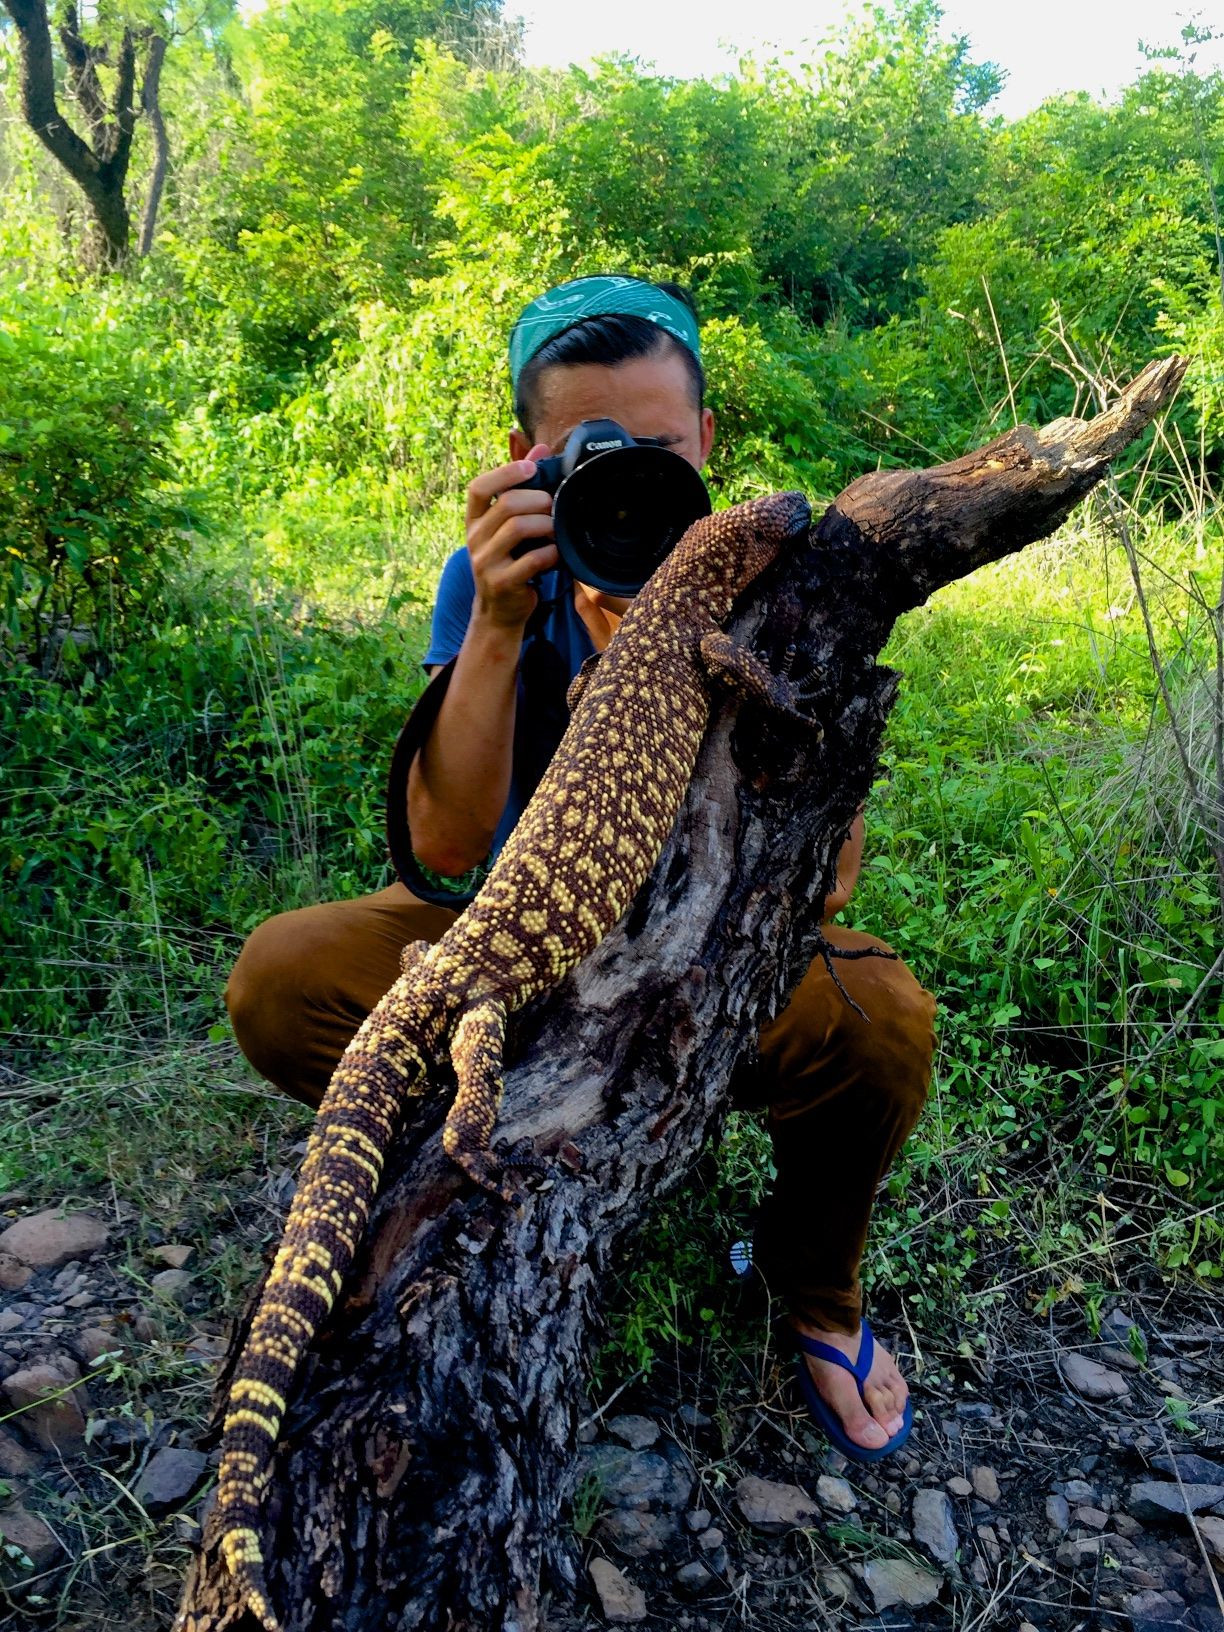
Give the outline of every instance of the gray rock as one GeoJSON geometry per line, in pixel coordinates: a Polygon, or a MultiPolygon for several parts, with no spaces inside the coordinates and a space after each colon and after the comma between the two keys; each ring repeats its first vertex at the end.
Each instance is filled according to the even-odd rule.
{"type": "Polygon", "coordinates": [[[818,1573],[819,1586],[822,1597],[830,1601],[836,1609],[846,1605],[857,1608],[862,1603],[856,1592],[853,1580],[843,1569],[834,1566],[821,1569],[818,1573]]]}
{"type": "Polygon", "coordinates": [[[226,1348],[226,1340],[219,1335],[208,1333],[199,1333],[192,1340],[184,1351],[184,1358],[202,1365],[213,1365],[223,1358],[226,1348]]]}
{"type": "Polygon", "coordinates": [[[90,1306],[98,1301],[97,1296],[94,1292],[84,1290],[66,1299],[66,1308],[74,1310],[79,1310],[90,1306]]]}
{"type": "Polygon", "coordinates": [[[963,1420],[986,1420],[993,1414],[994,1407],[988,1402],[980,1401],[961,1401],[955,1407],[956,1415],[963,1420]]]}
{"type": "Polygon", "coordinates": [[[168,1244],[153,1248],[150,1252],[150,1257],[174,1269],[182,1269],[190,1258],[194,1249],[189,1244],[168,1244]]]}
{"type": "Polygon", "coordinates": [[[686,1505],[695,1482],[694,1470],[679,1447],[669,1443],[660,1451],[635,1451],[605,1442],[582,1448],[579,1455],[579,1477],[590,1476],[597,1480],[604,1503],[617,1508],[635,1508],[645,1504],[655,1509],[674,1510],[686,1505]]]}
{"type": "Polygon", "coordinates": [[[0,1425],[0,1475],[10,1478],[18,1478],[29,1473],[39,1465],[39,1458],[25,1447],[18,1438],[5,1427],[0,1425]]]}
{"type": "Polygon", "coordinates": [[[713,1526],[701,1532],[696,1543],[699,1550],[709,1553],[718,1550],[722,1545],[725,1539],[722,1529],[713,1526]]]}
{"type": "Polygon", "coordinates": [[[186,1448],[166,1447],[154,1453],[137,1481],[133,1495],[152,1514],[162,1513],[186,1500],[202,1480],[207,1468],[207,1458],[204,1453],[186,1448]]]}
{"type": "Polygon", "coordinates": [[[1070,1510],[1068,1500],[1062,1495],[1055,1492],[1047,1497],[1045,1505],[1045,1513],[1047,1521],[1051,1527],[1061,1532],[1068,1528],[1070,1521],[1070,1510]]]}
{"type": "Polygon", "coordinates": [[[679,1540],[679,1529],[673,1514],[628,1509],[614,1511],[603,1515],[597,1526],[597,1536],[625,1557],[638,1559],[672,1550],[679,1540]]]}
{"type": "Polygon", "coordinates": [[[1094,1535],[1065,1542],[1058,1549],[1056,1555],[1057,1562],[1066,1567],[1077,1568],[1093,1562],[1098,1558],[1106,1539],[1100,1535],[1094,1535]]]}
{"type": "Polygon", "coordinates": [[[1194,1483],[1204,1485],[1224,1485],[1224,1464],[1193,1453],[1178,1453],[1172,1456],[1163,1454],[1152,1457],[1153,1465],[1161,1471],[1171,1475],[1175,1473],[1186,1483],[1194,1483]]]}
{"type": "Polygon", "coordinates": [[[680,1406],[677,1411],[677,1416],[688,1426],[696,1429],[711,1426],[712,1418],[691,1404],[685,1403],[680,1406]]]}
{"type": "Polygon", "coordinates": [[[66,1215],[55,1207],[19,1219],[0,1235],[0,1253],[5,1253],[34,1268],[58,1267],[73,1259],[86,1259],[106,1245],[108,1234],[106,1226],[98,1219],[86,1213],[66,1215]]]}
{"type": "Polygon", "coordinates": [[[961,1476],[952,1476],[946,1482],[946,1488],[952,1496],[959,1498],[966,1498],[972,1494],[973,1487],[970,1481],[961,1476]]]}
{"type": "Polygon", "coordinates": [[[958,1545],[958,1538],[951,1499],[946,1492],[935,1489],[922,1489],[915,1494],[912,1507],[912,1526],[915,1540],[929,1551],[936,1561],[947,1564],[954,1560],[958,1545]]]}
{"type": "Polygon", "coordinates": [[[5,1335],[18,1329],[24,1325],[23,1316],[11,1307],[0,1312],[0,1335],[5,1335]]]}
{"type": "Polygon", "coordinates": [[[747,1475],[737,1483],[735,1496],[737,1504],[746,1521],[755,1528],[765,1532],[779,1534],[793,1528],[810,1528],[820,1520],[819,1508],[807,1492],[795,1485],[787,1485],[747,1475]]]}
{"type": "Polygon", "coordinates": [[[1151,1589],[1125,1597],[1123,1601],[1130,1618],[1131,1632],[1192,1632],[1217,1632],[1222,1622],[1214,1604],[1203,1603],[1187,1606],[1181,1594],[1167,1589],[1151,1589]]]}
{"type": "Polygon", "coordinates": [[[1108,1522],[1108,1515],[1100,1509],[1092,1506],[1084,1505],[1076,1508],[1072,1516],[1073,1522],[1086,1528],[1098,1531],[1103,1530],[1108,1522]]]}
{"type": "Polygon", "coordinates": [[[1143,1525],[1131,1515],[1115,1513],[1113,1517],[1114,1528],[1119,1536],[1128,1539],[1142,1533],[1143,1525]]]}
{"type": "Polygon", "coordinates": [[[689,1511],[685,1516],[685,1523],[689,1531],[694,1534],[702,1532],[711,1524],[712,1516],[708,1510],[702,1509],[698,1509],[689,1511]]]}
{"type": "Polygon", "coordinates": [[[857,1506],[857,1498],[846,1480],[828,1474],[820,1475],[817,1481],[816,1494],[819,1504],[828,1512],[845,1515],[853,1511],[857,1506]]]}
{"type": "Polygon", "coordinates": [[[34,1274],[32,1268],[8,1252],[0,1252],[0,1290],[13,1291],[22,1289],[34,1274]]]}
{"type": "Polygon", "coordinates": [[[1203,1517],[1196,1521],[1196,1526],[1202,1538],[1209,1556],[1218,1565],[1224,1565],[1224,1518],[1203,1517]]]}
{"type": "Polygon", "coordinates": [[[924,1570],[904,1559],[890,1558],[871,1561],[863,1567],[863,1578],[877,1612],[899,1604],[911,1608],[920,1608],[935,1601],[944,1587],[944,1577],[924,1570]]]}
{"type": "Polygon", "coordinates": [[[93,1438],[103,1441],[115,1450],[125,1450],[144,1445],[154,1439],[160,1430],[160,1425],[155,1422],[151,1428],[142,1418],[121,1417],[103,1420],[93,1438]]]}
{"type": "Polygon", "coordinates": [[[1129,1388],[1124,1378],[1117,1372],[1103,1366],[1078,1351],[1070,1351],[1059,1355],[1059,1365],[1063,1375],[1070,1387],[1087,1399],[1100,1401],[1121,1398],[1129,1394],[1129,1388]]]}
{"type": "MultiPolygon", "coordinates": [[[[61,1551],[59,1543],[45,1522],[19,1503],[0,1510],[0,1533],[6,1546],[17,1546],[29,1560],[34,1572],[44,1570],[54,1561],[61,1551]]],[[[0,1567],[5,1575],[16,1582],[31,1571],[18,1561],[0,1556],[0,1567]]]]}
{"type": "Polygon", "coordinates": [[[150,1285],[159,1295],[173,1299],[181,1297],[192,1286],[193,1277],[187,1270],[170,1268],[154,1274],[150,1280],[150,1285]]]}
{"type": "Polygon", "coordinates": [[[695,1561],[682,1566],[675,1574],[674,1582],[678,1590],[690,1596],[696,1596],[717,1585],[715,1578],[702,1563],[695,1561]]]}
{"type": "Polygon", "coordinates": [[[646,1615],[646,1600],[642,1589],[632,1582],[610,1561],[602,1558],[595,1558],[590,1563],[589,1570],[606,1619],[612,1624],[628,1624],[643,1620],[646,1615]]]}
{"type": "Polygon", "coordinates": [[[657,1423],[644,1415],[625,1414],[610,1420],[606,1425],[608,1432],[634,1450],[647,1450],[658,1442],[660,1431],[657,1423]]]}
{"type": "Polygon", "coordinates": [[[1095,1501],[1097,1494],[1095,1487],[1081,1479],[1070,1479],[1063,1484],[1063,1491],[1069,1503],[1081,1504],[1095,1501]]]}
{"type": "Polygon", "coordinates": [[[1132,1486],[1127,1499],[1127,1510],[1133,1517],[1145,1521],[1167,1519],[1171,1517],[1183,1518],[1188,1510],[1193,1514],[1224,1512],[1224,1487],[1216,1485],[1185,1484],[1180,1487],[1176,1484],[1156,1481],[1140,1481],[1132,1486]]]}
{"type": "Polygon", "coordinates": [[[998,1479],[994,1469],[988,1466],[978,1466],[971,1470],[971,1480],[975,1494],[981,1500],[993,1506],[999,1503],[1001,1495],[998,1479]]]}
{"type": "Polygon", "coordinates": [[[1125,1340],[1130,1329],[1138,1324],[1131,1316],[1119,1308],[1114,1308],[1103,1318],[1102,1325],[1110,1330],[1114,1336],[1125,1340]]]}
{"type": "Polygon", "coordinates": [[[1111,1345],[1104,1345],[1097,1350],[1097,1358],[1101,1363],[1124,1372],[1137,1372],[1141,1370],[1141,1364],[1129,1350],[1111,1345]]]}
{"type": "Polygon", "coordinates": [[[1001,1550],[996,1532],[992,1526],[987,1524],[981,1524],[976,1527],[976,1534],[982,1549],[992,1566],[997,1566],[1001,1558],[1001,1550]]]}
{"type": "Polygon", "coordinates": [[[14,1373],[0,1386],[12,1409],[21,1411],[21,1427],[47,1449],[58,1449],[83,1437],[88,1398],[83,1387],[71,1387],[73,1380],[51,1365],[39,1364],[14,1373]]]}
{"type": "Polygon", "coordinates": [[[79,1332],[73,1341],[73,1345],[77,1353],[85,1364],[91,1366],[97,1364],[103,1354],[123,1354],[123,1343],[115,1333],[99,1327],[86,1327],[79,1332]]]}

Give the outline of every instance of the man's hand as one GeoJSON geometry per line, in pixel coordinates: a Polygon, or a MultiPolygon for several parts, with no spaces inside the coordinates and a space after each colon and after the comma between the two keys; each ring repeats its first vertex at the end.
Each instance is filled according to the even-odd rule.
{"type": "Polygon", "coordinates": [[[467,489],[466,538],[476,589],[472,618],[501,629],[521,631],[539,599],[529,580],[556,566],[559,557],[553,538],[552,495],[538,490],[520,490],[517,485],[534,475],[537,460],[550,454],[547,444],[536,444],[527,457],[477,476],[467,489]],[[525,545],[522,555],[512,553],[525,545]]]}

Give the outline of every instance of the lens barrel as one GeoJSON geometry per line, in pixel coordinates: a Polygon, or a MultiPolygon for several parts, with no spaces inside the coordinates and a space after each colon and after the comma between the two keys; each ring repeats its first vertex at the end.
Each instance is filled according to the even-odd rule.
{"type": "Polygon", "coordinates": [[[554,530],[560,556],[576,579],[608,594],[636,595],[693,522],[711,511],[710,497],[700,474],[682,457],[664,448],[636,445],[601,453],[583,462],[559,485],[554,502],[554,530]]]}

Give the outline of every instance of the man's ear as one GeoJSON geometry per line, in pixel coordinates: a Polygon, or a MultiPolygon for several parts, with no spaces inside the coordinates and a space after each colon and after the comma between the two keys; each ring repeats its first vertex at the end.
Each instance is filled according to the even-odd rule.
{"type": "Polygon", "coordinates": [[[707,407],[702,410],[700,439],[701,455],[701,465],[704,466],[708,460],[713,445],[715,434],[715,420],[712,410],[707,407]]]}
{"type": "Polygon", "coordinates": [[[509,442],[510,460],[517,461],[525,459],[528,455],[533,444],[531,440],[524,431],[516,427],[509,432],[509,442]]]}

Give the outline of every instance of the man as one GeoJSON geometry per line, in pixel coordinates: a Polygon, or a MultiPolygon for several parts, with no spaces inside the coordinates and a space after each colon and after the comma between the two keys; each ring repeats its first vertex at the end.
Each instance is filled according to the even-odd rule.
{"type": "MultiPolygon", "coordinates": [[[[608,276],[574,280],[530,303],[516,325],[510,345],[517,425],[509,434],[511,462],[477,476],[467,489],[466,544],[444,566],[425,663],[433,678],[400,739],[392,769],[387,828],[399,882],[369,897],[282,913],[259,927],[244,947],[225,994],[238,1040],[256,1069],[286,1092],[317,1106],[340,1054],[362,1020],[397,977],[400,949],[415,939],[437,940],[474,892],[519,815],[564,727],[563,688],[587,657],[607,646],[629,602],[570,579],[558,563],[549,493],[521,486],[584,420],[613,419],[636,438],[653,438],[701,469],[714,442],[714,416],[705,405],[696,309],[679,287],[608,276]]],[[[847,1005],[818,959],[760,1042],[759,1061],[739,1103],[767,1108],[778,1178],[756,1231],[754,1258],[774,1294],[785,1300],[801,1350],[800,1377],[809,1406],[838,1448],[861,1460],[875,1460],[900,1446],[909,1430],[908,1392],[896,1366],[862,1322],[858,1271],[876,1187],[926,1101],[933,1047],[933,1001],[901,962],[867,958],[841,964],[842,979],[872,1024],[847,1005]]],[[[844,908],[859,872],[863,839],[861,811],[840,853],[836,891],[825,902],[826,919],[844,908]]],[[[829,941],[850,948],[884,944],[865,934],[829,926],[829,941]]]]}

